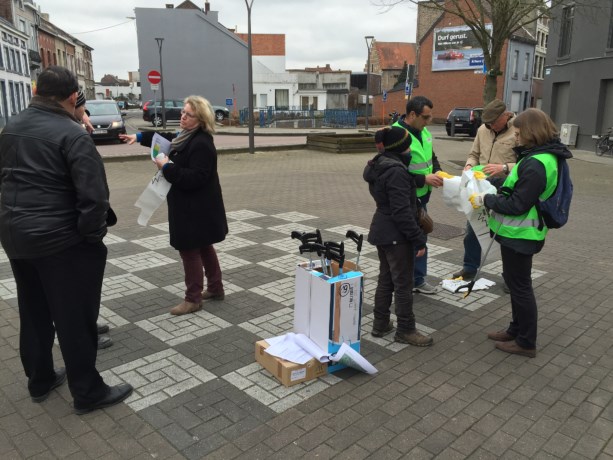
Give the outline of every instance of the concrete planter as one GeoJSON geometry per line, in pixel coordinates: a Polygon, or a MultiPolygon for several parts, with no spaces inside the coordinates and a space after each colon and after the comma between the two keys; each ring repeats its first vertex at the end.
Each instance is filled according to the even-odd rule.
{"type": "Polygon", "coordinates": [[[366,133],[361,134],[307,134],[307,148],[334,153],[351,153],[376,152],[374,141],[374,134],[366,133]]]}

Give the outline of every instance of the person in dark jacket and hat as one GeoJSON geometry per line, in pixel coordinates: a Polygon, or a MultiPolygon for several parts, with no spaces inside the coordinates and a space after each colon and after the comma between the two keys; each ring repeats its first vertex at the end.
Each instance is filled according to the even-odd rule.
{"type": "Polygon", "coordinates": [[[500,244],[504,279],[510,291],[512,316],[509,326],[505,329],[487,334],[488,338],[495,341],[495,347],[505,352],[534,358],[536,354],[537,324],[537,306],[531,280],[532,258],[543,248],[548,229],[542,223],[537,206],[540,200],[546,200],[555,192],[558,178],[558,159],[570,159],[572,155],[567,146],[561,143],[556,126],[547,114],[538,109],[531,108],[519,114],[512,122],[518,146],[515,150],[518,161],[496,194],[474,194],[469,198],[474,208],[483,206],[492,211],[487,225],[500,244]]]}
{"type": "MultiPolygon", "coordinates": [[[[181,315],[201,310],[203,300],[223,300],[225,296],[220,265],[213,245],[224,240],[228,232],[228,227],[217,167],[217,154],[212,135],[215,131],[215,114],[208,100],[200,96],[190,96],[185,99],[180,122],[182,130],[177,136],[166,134],[162,134],[173,142],[167,156],[158,155],[155,160],[157,167],[162,170],[165,179],[172,184],[171,188],[167,196],[170,242],[171,246],[178,250],[183,261],[186,288],[184,301],[170,310],[172,315],[181,315]],[[203,292],[204,276],[206,276],[207,288],[203,292]]],[[[138,140],[142,145],[151,146],[153,132],[130,135],[119,135],[122,140],[132,143],[138,140]]]]}
{"type": "Polygon", "coordinates": [[[369,190],[376,203],[376,210],[371,223],[368,238],[368,242],[376,246],[380,264],[377,288],[375,294],[374,319],[372,333],[373,337],[383,337],[395,329],[390,317],[391,298],[395,297],[395,311],[398,323],[394,340],[401,343],[406,343],[417,346],[430,346],[433,342],[432,338],[417,331],[413,306],[413,285],[414,257],[424,257],[426,246],[426,237],[418,225],[416,188],[414,179],[407,169],[411,161],[410,148],[412,140],[408,131],[400,127],[393,126],[376,131],[375,140],[379,152],[366,166],[363,175],[364,179],[369,185],[369,190]]]}

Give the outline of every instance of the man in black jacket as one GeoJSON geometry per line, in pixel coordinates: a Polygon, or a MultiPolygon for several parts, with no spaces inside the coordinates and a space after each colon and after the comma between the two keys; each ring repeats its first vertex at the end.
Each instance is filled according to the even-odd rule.
{"type": "Polygon", "coordinates": [[[121,402],[131,394],[132,388],[128,383],[110,387],[105,384],[95,366],[97,351],[97,321],[107,250],[102,240],[114,215],[109,207],[109,195],[103,163],[90,137],[73,116],[77,99],[78,83],[75,75],[64,67],[52,66],[41,72],[37,82],[37,92],[27,109],[9,120],[0,137],[0,241],[10,261],[17,287],[20,322],[20,356],[28,382],[28,388],[33,402],[43,402],[53,389],[61,385],[67,378],[77,414],[82,414],[121,402]],[[66,368],[54,369],[52,349],[56,331],[66,368]]]}

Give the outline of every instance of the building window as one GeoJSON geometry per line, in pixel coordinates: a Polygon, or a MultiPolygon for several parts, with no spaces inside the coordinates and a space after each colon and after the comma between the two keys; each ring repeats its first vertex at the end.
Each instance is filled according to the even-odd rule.
{"type": "Polygon", "coordinates": [[[275,89],[275,106],[276,110],[289,110],[289,89],[275,89]]]}
{"type": "Polygon", "coordinates": [[[530,57],[530,53],[525,53],[524,65],[523,80],[528,80],[529,72],[530,57]]]}
{"type": "Polygon", "coordinates": [[[564,8],[562,12],[561,26],[560,31],[560,40],[558,53],[558,57],[564,57],[569,55],[571,47],[572,33],[574,14],[574,5],[571,5],[564,8]]]}
{"type": "Polygon", "coordinates": [[[610,20],[609,33],[607,45],[608,48],[613,48],[613,3],[612,1],[611,10],[611,16],[610,20]]]}
{"type": "Polygon", "coordinates": [[[25,75],[29,75],[30,74],[29,70],[29,66],[27,57],[25,53],[22,53],[23,67],[24,73],[25,75]]]}
{"type": "Polygon", "coordinates": [[[519,54],[519,50],[515,50],[513,55],[512,68],[512,78],[517,80],[518,76],[518,66],[519,54]]]}

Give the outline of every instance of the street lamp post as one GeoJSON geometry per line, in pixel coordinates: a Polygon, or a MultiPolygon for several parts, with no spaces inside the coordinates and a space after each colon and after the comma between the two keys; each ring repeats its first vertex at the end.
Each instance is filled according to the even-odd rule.
{"type": "Polygon", "coordinates": [[[165,107],[164,84],[164,77],[162,63],[162,49],[164,38],[156,37],[155,39],[157,43],[159,52],[160,73],[161,95],[162,122],[163,129],[166,129],[166,120],[165,107]]]}
{"type": "Polygon", "coordinates": [[[368,130],[369,110],[369,101],[370,79],[370,65],[371,51],[372,43],[374,39],[374,36],[365,36],[367,47],[368,52],[367,65],[367,71],[366,94],[366,105],[365,130],[368,130]]]}
{"type": "Polygon", "coordinates": [[[254,0],[245,0],[248,16],[248,100],[249,116],[248,120],[249,132],[249,153],[253,155],[255,151],[254,142],[254,118],[253,109],[254,111],[253,102],[253,81],[252,58],[252,44],[251,21],[251,10],[254,0]]]}

